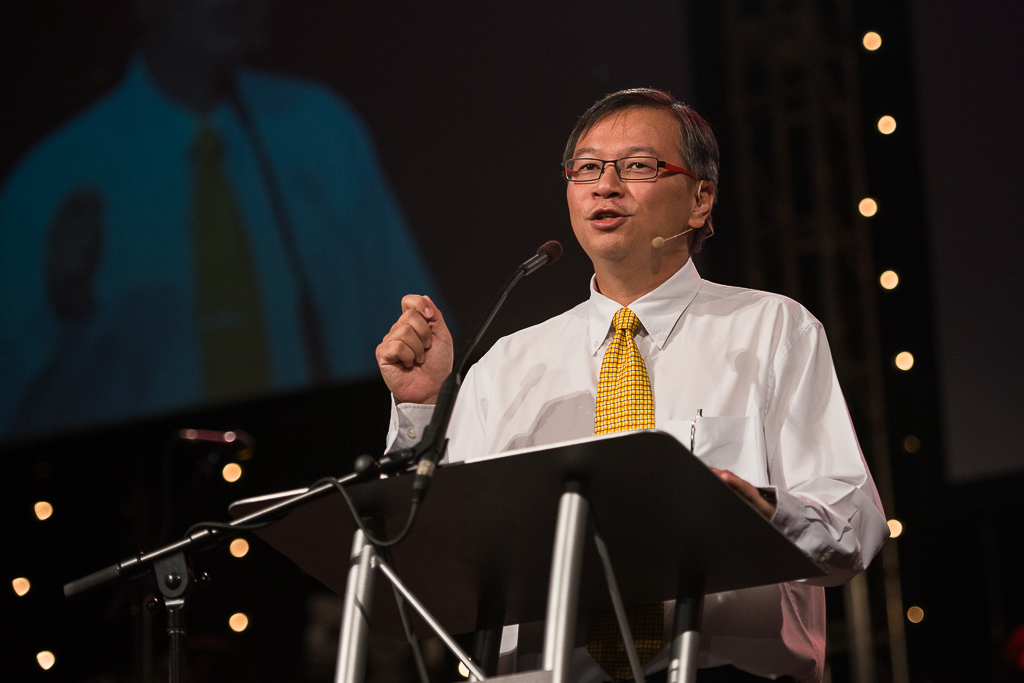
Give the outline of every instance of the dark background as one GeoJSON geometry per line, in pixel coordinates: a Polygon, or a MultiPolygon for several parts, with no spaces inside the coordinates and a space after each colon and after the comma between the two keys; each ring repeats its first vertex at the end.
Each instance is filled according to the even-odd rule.
{"type": "MultiPolygon", "coordinates": [[[[857,28],[882,33],[883,49],[859,57],[869,190],[882,207],[873,223],[876,272],[892,268],[901,275],[901,287],[878,296],[885,353],[911,350],[918,361],[911,373],[885,369],[896,509],[885,511],[908,529],[899,541],[904,603],[925,609],[925,621],[906,624],[912,681],[1012,680],[1014,667],[1004,655],[1009,633],[1024,622],[1024,594],[1020,579],[1022,450],[1013,433],[1021,407],[1020,236],[1021,81],[1020,8],[1011,3],[894,2],[853,2],[857,28]],[[897,133],[882,137],[873,127],[883,113],[897,118],[897,133]],[[908,454],[900,446],[907,434],[920,437],[921,450],[908,454]]],[[[549,238],[567,247],[562,262],[529,278],[515,291],[484,343],[560,312],[584,298],[591,267],[570,233],[557,163],[571,124],[594,99],[619,88],[646,85],[668,89],[703,112],[720,137],[724,164],[715,235],[697,261],[702,276],[743,286],[738,219],[728,202],[743,189],[730,182],[730,144],[719,19],[723,3],[650,2],[388,3],[360,6],[321,1],[278,4],[271,44],[253,66],[326,83],[353,103],[372,129],[381,158],[462,336],[469,332],[510,270],[549,238]],[[473,176],[458,172],[467,157],[487,160],[473,176]]],[[[13,680],[139,680],[146,637],[140,607],[150,586],[141,581],[69,603],[59,594],[62,583],[159,543],[162,517],[173,511],[172,537],[199,519],[224,519],[227,502],[348,471],[355,454],[380,451],[387,420],[388,394],[379,379],[365,382],[3,446],[0,455],[4,525],[0,566],[5,586],[15,576],[29,576],[34,588],[22,599],[0,585],[3,678],[13,680]],[[227,485],[218,470],[235,453],[171,441],[182,427],[246,430],[258,444],[240,482],[227,485]],[[55,516],[41,523],[31,513],[37,499],[54,503],[55,516]],[[33,658],[43,648],[57,654],[57,666],[44,673],[33,658]]],[[[117,83],[131,54],[134,35],[129,2],[53,2],[9,4],[0,31],[0,78],[5,96],[0,137],[0,178],[38,141],[117,83]]],[[[322,588],[255,538],[249,555],[237,561],[222,548],[196,559],[215,584],[194,600],[189,648],[198,680],[324,680],[308,641],[311,608],[322,588]],[[227,615],[247,612],[251,626],[241,635],[227,630],[227,615]]],[[[159,666],[164,640],[159,616],[152,622],[159,666]]],[[[751,9],[788,3],[746,0],[751,9]]],[[[832,680],[850,680],[837,664],[832,680]]]]}

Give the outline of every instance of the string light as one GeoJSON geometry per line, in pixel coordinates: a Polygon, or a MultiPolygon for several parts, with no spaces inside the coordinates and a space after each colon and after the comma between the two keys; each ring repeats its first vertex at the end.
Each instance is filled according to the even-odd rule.
{"type": "Polygon", "coordinates": [[[225,481],[233,483],[241,477],[242,473],[242,469],[240,465],[232,462],[225,465],[222,471],[222,475],[225,481]]]}
{"type": "Polygon", "coordinates": [[[44,650],[36,654],[36,658],[39,665],[43,670],[48,670],[55,665],[55,657],[52,652],[44,650]]]}
{"type": "Polygon", "coordinates": [[[53,513],[53,507],[49,502],[41,501],[34,504],[34,511],[38,519],[42,521],[51,517],[53,513]]]}
{"type": "Polygon", "coordinates": [[[904,351],[898,354],[895,358],[895,364],[897,368],[903,371],[908,371],[914,366],[914,357],[910,352],[904,351]]]}
{"type": "Polygon", "coordinates": [[[239,612],[232,615],[229,619],[229,627],[236,632],[241,632],[246,629],[249,623],[248,617],[243,613],[239,612]]]}

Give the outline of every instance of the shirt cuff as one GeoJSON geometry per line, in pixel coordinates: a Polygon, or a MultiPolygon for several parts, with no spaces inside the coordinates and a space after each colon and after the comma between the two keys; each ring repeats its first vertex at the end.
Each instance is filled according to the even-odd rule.
{"type": "Polygon", "coordinates": [[[802,501],[786,491],[781,491],[776,487],[764,487],[774,489],[776,500],[776,510],[771,520],[778,529],[793,542],[797,542],[803,534],[807,524],[804,514],[804,505],[802,501]]]}
{"type": "Polygon", "coordinates": [[[807,503],[789,492],[774,487],[777,495],[776,511],[771,520],[773,524],[777,528],[806,555],[820,564],[828,564],[835,554],[837,550],[831,547],[813,532],[811,522],[808,518],[808,507],[807,503]]]}
{"type": "Polygon", "coordinates": [[[391,417],[386,445],[385,454],[417,445],[433,414],[434,406],[430,405],[406,403],[397,404],[392,395],[391,404],[391,417]]]}

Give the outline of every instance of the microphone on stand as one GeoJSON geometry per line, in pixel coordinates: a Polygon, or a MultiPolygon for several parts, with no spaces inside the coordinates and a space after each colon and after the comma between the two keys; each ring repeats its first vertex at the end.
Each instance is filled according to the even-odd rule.
{"type": "Polygon", "coordinates": [[[413,501],[418,505],[427,494],[437,462],[443,457],[447,444],[446,434],[457,396],[463,380],[463,371],[469,358],[513,287],[523,278],[547,263],[552,263],[562,256],[563,248],[556,240],[545,242],[538,250],[536,254],[519,266],[500,292],[488,315],[458,359],[451,372],[442,385],[430,424],[426,428],[420,442],[413,448],[417,465],[416,474],[413,484],[413,501]]]}

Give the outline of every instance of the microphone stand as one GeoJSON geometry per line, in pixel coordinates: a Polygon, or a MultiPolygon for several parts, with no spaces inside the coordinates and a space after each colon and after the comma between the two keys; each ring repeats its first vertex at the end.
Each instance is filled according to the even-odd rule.
{"type": "MultiPolygon", "coordinates": [[[[419,463],[413,487],[413,514],[427,492],[435,466],[443,455],[447,442],[446,433],[468,360],[510,291],[520,279],[561,256],[562,248],[557,242],[549,241],[542,246],[535,255],[520,265],[501,291],[487,316],[443,383],[431,421],[421,440],[415,447],[386,454],[379,461],[367,455],[361,455],[355,460],[353,473],[341,478],[312,486],[302,493],[227,523],[204,523],[194,533],[191,528],[184,538],[148,552],[144,552],[64,585],[65,598],[73,598],[118,580],[138,578],[153,570],[168,615],[167,630],[169,638],[169,683],[182,683],[183,640],[186,630],[187,596],[209,579],[204,575],[195,578],[191,569],[190,553],[207,551],[241,532],[267,526],[293,510],[343,488],[386,474],[402,472],[413,463],[419,463]]],[[[405,531],[411,527],[411,517],[405,531]]]]}
{"type": "MultiPolygon", "coordinates": [[[[168,616],[167,630],[169,638],[169,683],[182,683],[183,637],[186,631],[187,597],[205,582],[205,576],[195,577],[191,569],[190,553],[205,552],[242,532],[269,525],[293,510],[336,491],[334,483],[326,483],[309,488],[303,493],[227,523],[217,523],[187,534],[185,538],[170,543],[151,551],[144,552],[64,585],[65,598],[73,598],[118,580],[138,578],[153,570],[168,616]]],[[[337,480],[340,485],[349,486],[378,476],[376,464],[372,457],[364,455],[356,459],[354,472],[337,480]]]]}

